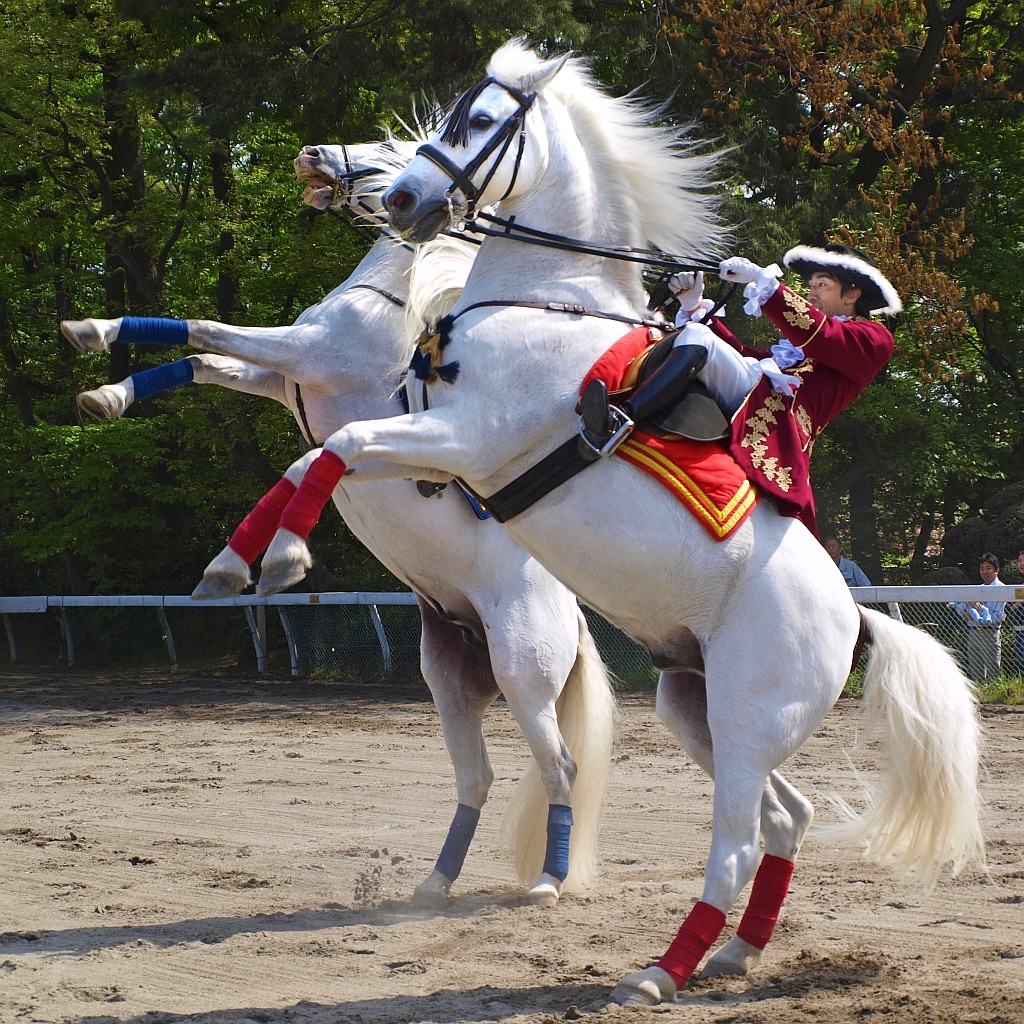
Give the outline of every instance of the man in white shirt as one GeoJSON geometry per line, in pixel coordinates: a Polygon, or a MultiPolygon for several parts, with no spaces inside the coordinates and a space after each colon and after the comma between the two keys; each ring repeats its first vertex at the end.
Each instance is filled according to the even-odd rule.
{"type": "MultiPolygon", "coordinates": [[[[948,605],[968,623],[968,673],[975,682],[981,683],[996,678],[1001,674],[1000,633],[1005,616],[1005,600],[982,602],[953,602],[948,605]]],[[[1006,587],[998,577],[1000,565],[998,557],[989,551],[980,556],[979,574],[985,586],[1006,587]]]]}

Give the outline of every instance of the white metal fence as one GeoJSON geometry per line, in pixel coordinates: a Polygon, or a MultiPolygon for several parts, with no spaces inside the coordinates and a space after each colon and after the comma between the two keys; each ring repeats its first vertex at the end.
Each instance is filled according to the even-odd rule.
{"type": "MultiPolygon", "coordinates": [[[[261,672],[335,676],[361,680],[407,680],[418,677],[419,616],[413,593],[348,593],[284,594],[268,598],[244,596],[216,601],[195,601],[183,595],[40,596],[0,597],[0,605],[11,665],[102,667],[113,670],[143,667],[202,670],[233,666],[261,672]]],[[[966,670],[970,664],[973,625],[949,603],[987,601],[1006,595],[1006,623],[989,634],[1001,651],[1004,675],[1024,675],[1024,587],[1005,587],[997,595],[990,586],[966,585],[938,587],[876,587],[852,589],[855,599],[926,630],[957,653],[966,670]]],[[[589,609],[584,611],[603,657],[619,680],[634,686],[656,678],[647,652],[589,609]]]]}

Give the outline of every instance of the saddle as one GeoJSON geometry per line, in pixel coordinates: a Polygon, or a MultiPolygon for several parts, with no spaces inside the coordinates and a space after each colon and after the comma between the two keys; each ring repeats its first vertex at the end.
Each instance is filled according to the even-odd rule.
{"type": "MultiPolygon", "coordinates": [[[[609,391],[603,381],[595,378],[588,383],[580,398],[579,407],[588,440],[599,449],[611,435],[608,408],[609,404],[616,405],[628,399],[631,393],[656,370],[668,356],[679,331],[673,331],[638,354],[627,367],[619,387],[609,391]]],[[[695,441],[720,441],[729,436],[729,421],[706,387],[694,378],[674,403],[657,411],[637,426],[654,437],[679,437],[695,441]]]]}

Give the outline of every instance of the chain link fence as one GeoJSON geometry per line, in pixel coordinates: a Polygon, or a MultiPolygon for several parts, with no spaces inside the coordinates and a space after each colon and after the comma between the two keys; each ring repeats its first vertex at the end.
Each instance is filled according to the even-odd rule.
{"type": "MultiPolygon", "coordinates": [[[[241,598],[223,602],[193,602],[187,597],[52,598],[0,598],[0,607],[8,642],[8,656],[0,655],[0,670],[5,666],[64,667],[118,671],[173,669],[198,672],[240,671],[364,682],[407,682],[419,678],[419,614],[412,594],[301,594],[268,599],[241,598]]],[[[990,588],[963,586],[922,588],[861,588],[853,592],[862,603],[929,632],[954,652],[966,672],[981,683],[994,675],[1024,676],[1024,589],[1006,587],[1006,618],[1002,626],[971,621],[963,606],[951,607],[951,601],[967,602],[993,596],[990,588]]],[[[651,687],[658,678],[647,651],[590,609],[583,610],[600,652],[622,689],[651,687]]]]}
{"type": "MultiPolygon", "coordinates": [[[[405,682],[419,678],[420,617],[412,594],[295,595],[294,603],[280,604],[281,598],[224,607],[224,602],[192,602],[185,598],[108,598],[125,603],[107,607],[101,598],[0,598],[10,655],[0,665],[70,667],[124,671],[166,668],[193,672],[236,670],[362,682],[405,682]],[[352,598],[347,603],[330,603],[332,598],[352,598]]],[[[652,686],[657,676],[647,651],[594,612],[583,611],[605,662],[623,688],[652,686]]]]}

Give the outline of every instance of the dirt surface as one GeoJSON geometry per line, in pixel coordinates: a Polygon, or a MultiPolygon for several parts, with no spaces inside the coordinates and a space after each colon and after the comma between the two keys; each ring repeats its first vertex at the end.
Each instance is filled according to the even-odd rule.
{"type": "MultiPolygon", "coordinates": [[[[712,786],[688,763],[655,718],[652,694],[622,697],[622,719],[602,840],[603,873],[597,886],[550,909],[525,906],[500,842],[501,811],[525,764],[524,746],[504,705],[488,717],[488,740],[497,779],[466,867],[445,910],[413,911],[407,897],[433,866],[454,807],[454,784],[426,687],[368,687],[196,677],[15,674],[0,675],[0,1022],[134,1022],[355,1024],[492,1021],[543,1024],[595,1015],[624,1022],[667,1018],[688,1024],[904,1021],[920,1024],[1024,1022],[1024,708],[987,708],[987,801],[991,877],[944,881],[929,896],[863,863],[855,852],[810,840],[803,850],[783,920],[756,975],[697,983],[673,1005],[653,1010],[605,1007],[609,991],[622,976],[657,959],[699,892],[710,827],[712,786]]],[[[831,786],[856,795],[846,758],[861,726],[857,701],[843,700],[784,771],[817,803],[831,786]]]]}

